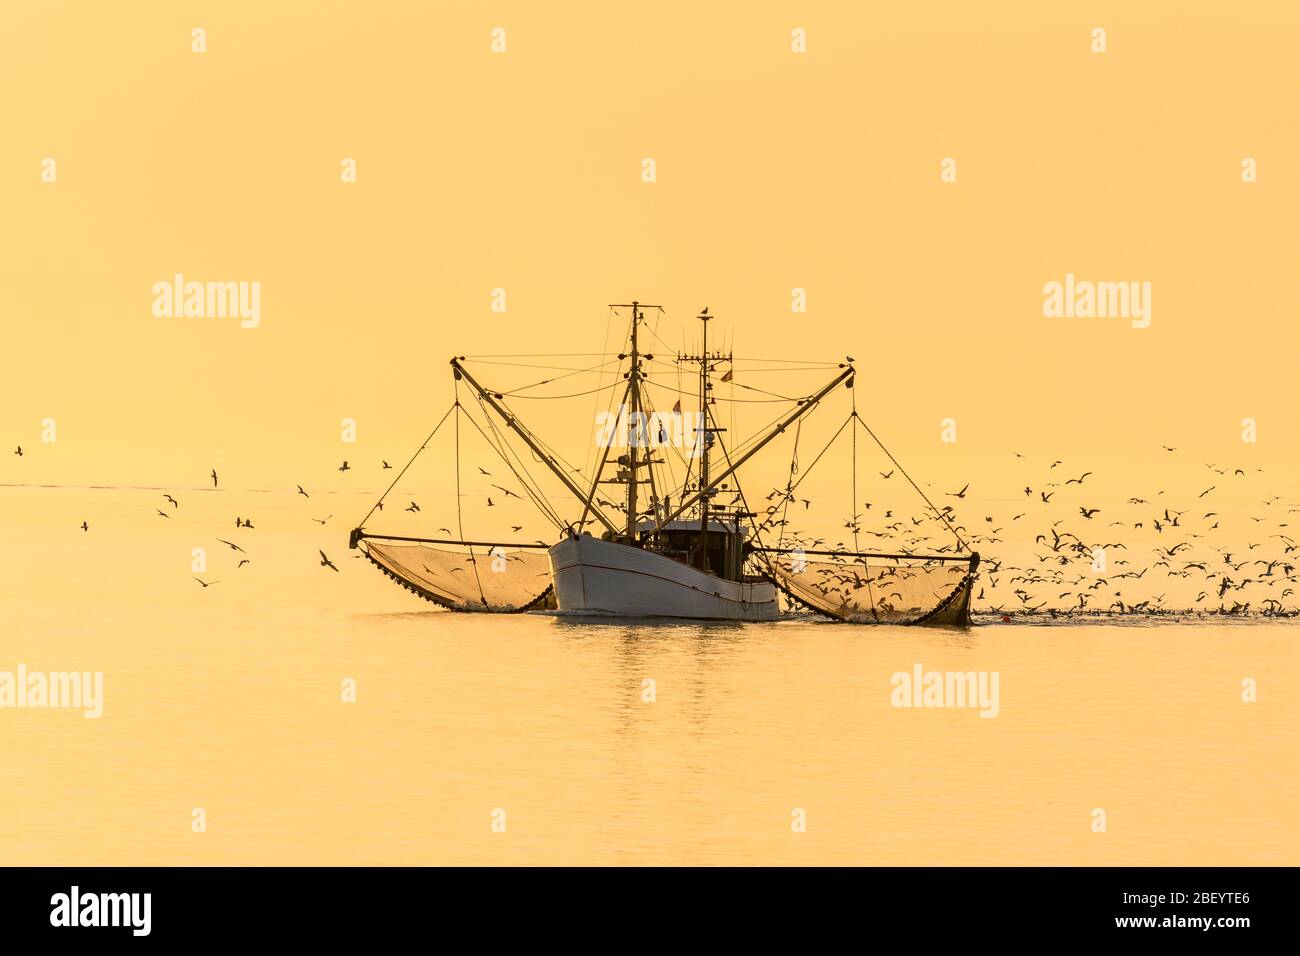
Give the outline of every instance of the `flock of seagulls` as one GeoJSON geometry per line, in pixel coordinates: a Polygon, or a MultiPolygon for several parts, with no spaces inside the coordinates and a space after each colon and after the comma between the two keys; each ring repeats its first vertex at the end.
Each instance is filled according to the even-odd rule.
{"type": "MultiPolygon", "coordinates": [[[[904,514],[863,503],[863,509],[842,522],[854,538],[833,542],[792,528],[791,506],[797,501],[793,482],[769,492],[759,528],[780,531],[782,547],[837,552],[889,550],[904,554],[960,554],[954,534],[984,555],[972,611],[1001,615],[1005,621],[1016,615],[1083,616],[1113,614],[1136,615],[1178,614],[1300,616],[1300,543],[1292,515],[1300,514],[1300,507],[1274,495],[1262,498],[1245,515],[1252,529],[1243,540],[1231,541],[1214,498],[1223,493],[1217,478],[1184,499],[1164,488],[1117,503],[1090,500],[1094,471],[1063,475],[1065,461],[1053,460],[1038,480],[1011,494],[996,491],[987,501],[1013,501],[1012,507],[1000,514],[986,504],[976,519],[969,512],[981,501],[971,483],[941,496],[963,504],[946,504],[935,512],[904,514]],[[870,526],[866,514],[878,516],[870,526]]],[[[877,561],[865,577],[832,556],[808,562],[809,587],[848,603],[874,600],[879,608],[899,592],[859,594],[873,576],[910,566],[877,561]]],[[[1250,494],[1252,476],[1263,470],[1201,462],[1211,474],[1235,481],[1234,502],[1250,494]]],[[[1165,453],[1177,454],[1177,447],[1161,445],[1165,453]]],[[[1223,505],[1235,514],[1240,504],[1223,505]]],[[[892,472],[875,472],[886,481],[892,472]]]]}
{"type": "MultiPolygon", "coordinates": [[[[163,493],[161,497],[168,508],[154,507],[155,516],[171,521],[172,516],[181,506],[181,501],[171,493],[163,493]]],[[[240,556],[236,570],[252,563],[243,544],[219,536],[216,541],[240,556]]],[[[318,549],[320,567],[340,574],[340,569],[323,549],[318,549]]],[[[233,519],[236,529],[255,529],[252,519],[239,514],[233,519]]],[[[523,500],[521,495],[502,485],[493,484],[505,497],[523,500]]],[[[220,477],[214,467],[209,474],[213,489],[220,489],[220,477]]],[[[205,580],[196,576],[194,580],[204,589],[220,583],[220,580],[205,580]]],[[[331,513],[322,518],[309,516],[312,522],[324,526],[335,516],[331,513]]],[[[356,468],[345,459],[338,467],[338,472],[352,472],[356,468]]],[[[297,484],[295,495],[310,499],[311,495],[302,484],[297,484]]],[[[416,501],[410,500],[404,511],[418,513],[422,510],[416,501]]],[[[388,461],[380,459],[380,470],[391,470],[392,466],[388,461]]],[[[83,520],[79,526],[81,531],[87,532],[91,529],[88,520],[83,520]]],[[[435,530],[450,535],[454,534],[450,528],[444,526],[435,530]]],[[[511,530],[516,533],[524,530],[523,525],[512,525],[511,530]]],[[[486,507],[496,507],[490,496],[486,496],[486,507]]],[[[480,474],[490,477],[490,472],[480,466],[478,470],[480,474]]],[[[23,451],[20,445],[14,453],[21,456],[23,451]]],[[[381,501],[377,507],[382,511],[383,505],[381,501]]]]}
{"type": "MultiPolygon", "coordinates": [[[[885,550],[906,554],[961,554],[955,536],[984,555],[972,610],[1004,617],[1033,614],[1054,616],[1186,614],[1300,616],[1300,533],[1293,525],[1300,506],[1276,496],[1256,497],[1241,519],[1249,522],[1245,536],[1232,540],[1223,514],[1237,515],[1259,470],[1202,461],[1206,477],[1184,496],[1162,488],[1114,502],[1094,499],[1097,477],[1093,470],[1068,471],[1058,458],[1022,487],[997,489],[985,497],[970,483],[937,496],[944,504],[933,511],[904,510],[865,500],[841,521],[841,534],[815,536],[792,526],[813,519],[813,498],[796,495],[797,481],[771,490],[757,518],[759,531],[776,536],[781,547],[834,552],[885,550]],[[1215,504],[1227,491],[1235,497],[1216,508],[1215,504]]],[[[907,565],[877,567],[866,577],[832,557],[814,568],[817,589],[836,590],[847,600],[857,600],[870,583],[877,607],[889,609],[906,600],[905,589],[888,585],[908,582],[907,565]]],[[[497,508],[494,498],[524,500],[514,489],[492,482],[481,507],[497,508]]],[[[168,521],[182,508],[181,499],[163,492],[153,514],[168,521]]],[[[239,540],[215,538],[238,558],[237,571],[254,559],[239,540]]],[[[341,569],[319,548],[319,568],[337,573],[341,569]]],[[[240,514],[233,522],[241,532],[254,530],[252,519],[240,514]]],[[[875,472],[882,482],[898,483],[893,470],[875,472]]],[[[420,515],[420,503],[410,498],[404,511],[420,515]]],[[[336,469],[345,474],[359,470],[346,459],[336,469]]],[[[308,518],[323,528],[335,515],[308,518]]],[[[219,473],[211,468],[212,489],[221,489],[219,473]]],[[[203,590],[221,582],[194,577],[203,590]]],[[[312,498],[306,487],[298,483],[295,495],[312,498]]],[[[87,534],[93,526],[83,518],[78,529],[87,534]]],[[[491,478],[491,471],[476,465],[479,476],[491,478]]],[[[1177,447],[1161,445],[1166,454],[1178,455],[1177,447]]],[[[1029,466],[1029,458],[1016,451],[1015,458],[1029,466]]],[[[381,458],[377,471],[393,469],[381,458]]],[[[511,524],[512,533],[524,532],[524,525],[511,524]]],[[[452,537],[450,527],[435,529],[452,537]]]]}

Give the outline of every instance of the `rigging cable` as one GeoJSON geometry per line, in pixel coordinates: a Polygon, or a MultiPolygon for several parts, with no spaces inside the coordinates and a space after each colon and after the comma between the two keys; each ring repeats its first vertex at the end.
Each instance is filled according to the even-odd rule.
{"type": "MultiPolygon", "coordinates": [[[[610,365],[620,361],[617,359],[610,359],[605,362],[582,369],[571,369],[562,374],[502,393],[507,396],[518,396],[521,392],[547,384],[553,383],[572,376],[592,372],[599,372],[610,365]]],[[[575,397],[576,396],[519,396],[523,397],[558,398],[575,397]]]]}
{"type": "MultiPolygon", "coordinates": [[[[852,462],[851,467],[851,505],[849,515],[852,522],[852,529],[855,552],[860,551],[859,540],[859,524],[858,520],[859,515],[856,511],[857,485],[857,432],[855,428],[851,433],[852,462]]],[[[856,409],[856,390],[851,390],[851,417],[856,419],[858,415],[856,409]]]]}
{"type": "MultiPolygon", "coordinates": [[[[529,436],[532,442],[548,454],[559,464],[564,466],[574,473],[581,474],[581,469],[574,468],[572,464],[555,450],[552,446],[537,435],[530,431],[529,436]]],[[[502,414],[509,419],[519,424],[517,417],[502,401],[502,408],[506,410],[502,414]]],[[[541,463],[545,463],[544,459],[540,457],[536,451],[530,448],[530,452],[535,460],[541,463]]],[[[499,393],[489,389],[484,390],[504,398],[503,393],[499,393]]],[[[485,418],[490,422],[494,421],[491,416],[484,412],[485,418]]],[[[478,401],[482,406],[482,397],[478,395],[478,401]]],[[[566,527],[562,522],[560,528],[566,527]]],[[[517,453],[515,458],[519,459],[517,453]]]]}
{"type": "MultiPolygon", "coordinates": [[[[852,450],[852,497],[850,513],[850,519],[853,523],[852,528],[855,552],[860,552],[859,535],[859,524],[856,511],[857,485],[857,430],[853,429],[851,434],[852,450]]],[[[868,604],[874,620],[879,623],[879,616],[877,610],[877,604],[869,571],[865,577],[865,585],[867,590],[868,604]]],[[[860,419],[856,410],[856,390],[852,390],[851,399],[851,418],[860,419]]],[[[856,579],[856,570],[854,574],[856,579]]]]}
{"type": "Polygon", "coordinates": [[[936,507],[883,443],[858,415],[857,420],[908,481],[930,508],[953,534],[961,548],[969,550],[967,544],[948,520],[945,514],[936,507]]]}
{"type": "MultiPolygon", "coordinates": [[[[580,392],[561,395],[523,395],[516,392],[507,392],[497,393],[504,397],[532,400],[569,399],[602,393],[609,386],[600,386],[593,389],[580,392]]],[[[540,382],[524,388],[531,388],[546,382],[540,382]]]]}
{"type": "Polygon", "coordinates": [[[799,365],[812,367],[815,366],[825,369],[830,368],[842,367],[843,363],[829,362],[819,362],[815,360],[794,359],[782,358],[759,358],[747,356],[737,359],[743,362],[761,362],[771,364],[783,364],[798,363],[799,365]]]}
{"type": "MultiPolygon", "coordinates": [[[[457,531],[460,540],[465,540],[463,528],[463,519],[461,495],[460,442],[460,418],[463,411],[459,401],[459,381],[454,382],[455,403],[454,407],[457,411],[455,422],[455,465],[456,487],[457,531]]],[[[489,607],[488,602],[483,592],[478,570],[478,565],[473,546],[468,545],[470,560],[481,601],[484,607],[489,607]]]]}
{"type": "MultiPolygon", "coordinates": [[[[622,361],[620,358],[618,367],[615,369],[609,386],[603,386],[603,369],[598,375],[597,383],[601,385],[602,389],[608,387],[611,391],[609,408],[611,409],[616,391],[615,387],[622,361]]],[[[617,313],[611,306],[607,315],[607,321],[604,338],[602,345],[602,350],[608,349],[609,337],[613,319],[617,313]]],[[[593,473],[598,466],[597,462],[602,449],[598,447],[593,450],[593,456],[591,462],[593,473]]],[[[598,398],[593,404],[593,421],[595,419],[600,407],[601,402],[598,398]]],[[[588,463],[585,453],[583,459],[584,466],[588,463]]],[[[579,473],[585,478],[585,470],[579,473]]],[[[581,520],[585,521],[585,514],[581,520]]]]}
{"type": "Polygon", "coordinates": [[[794,492],[813,470],[821,459],[835,442],[852,419],[852,416],[848,416],[809,466],[802,474],[798,481],[788,489],[786,505],[787,509],[794,492]]]}
{"type": "MultiPolygon", "coordinates": [[[[742,486],[739,481],[735,481],[736,487],[744,511],[747,515],[749,523],[760,546],[762,545],[761,530],[755,520],[755,514],[749,506],[742,486]]],[[[725,443],[719,438],[718,443],[729,468],[734,468],[732,460],[725,443]]],[[[766,563],[769,574],[775,577],[775,570],[768,552],[761,551],[762,560],[766,563]]],[[[716,428],[716,419],[709,412],[709,419],[713,421],[716,428]]],[[[707,509],[708,505],[706,500],[702,506],[707,509]]]]}
{"type": "MultiPolygon", "coordinates": [[[[467,418],[503,461],[523,488],[539,511],[562,531],[566,525],[549,505],[539,485],[534,489],[530,483],[536,484],[525,468],[523,474],[517,469],[507,453],[512,453],[518,461],[518,452],[514,452],[489,415],[484,411],[484,417],[495,438],[489,436],[478,423],[466,413],[467,418]]],[[[483,400],[478,398],[480,408],[483,400]]],[[[523,468],[521,460],[519,467],[523,468]]]]}
{"type": "MultiPolygon", "coordinates": [[[[794,475],[799,473],[798,449],[803,421],[801,418],[797,423],[792,452],[790,471],[788,475],[783,503],[780,528],[782,528],[780,540],[784,539],[786,533],[784,529],[788,526],[788,513],[790,505],[794,499],[794,475]]],[[[775,508],[769,511],[769,516],[775,508]]]]}
{"type": "Polygon", "coordinates": [[[374,512],[379,507],[401,478],[436,434],[446,419],[455,409],[459,404],[457,400],[452,405],[406,464],[398,473],[392,482],[375,503],[367,514],[356,527],[361,528],[374,512]]]}
{"type": "MultiPolygon", "coordinates": [[[[768,404],[780,402],[792,403],[806,400],[808,396],[801,398],[790,398],[742,384],[740,387],[762,394],[776,396],[771,398],[761,399],[750,399],[732,398],[722,400],[728,402],[751,404],[768,404]]],[[[697,392],[689,392],[683,389],[657,383],[650,383],[661,389],[681,395],[697,396],[697,392]]]]}

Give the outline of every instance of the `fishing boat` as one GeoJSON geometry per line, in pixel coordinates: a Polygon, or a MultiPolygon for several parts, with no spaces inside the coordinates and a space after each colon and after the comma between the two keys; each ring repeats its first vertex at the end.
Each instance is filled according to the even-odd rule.
{"type": "Polygon", "coordinates": [[[756,399],[786,405],[775,419],[733,447],[720,423],[718,382],[734,382],[735,355],[709,346],[709,310],[701,311],[699,349],[658,356],[644,348],[647,316],[663,308],[634,301],[609,307],[628,322],[627,347],[598,368],[613,364],[609,396],[622,395],[596,434],[592,473],[575,468],[526,425],[514,407],[521,398],[558,397],[486,387],[463,355],[450,359],[455,397],[451,407],[364,519],[352,531],[348,542],[390,578],[420,597],[455,611],[511,613],[545,609],[563,615],[734,621],[773,621],[795,610],[847,622],[966,626],[979,562],[944,511],[935,507],[857,412],[853,393],[856,371],[851,359],[823,365],[834,374],[806,395],[756,399]],[[854,449],[850,511],[858,500],[856,459],[859,428],[875,442],[928,508],[926,520],[952,533],[955,543],[929,549],[863,550],[857,547],[862,517],[853,513],[845,523],[854,540],[831,547],[790,534],[788,515],[804,479],[848,428],[854,449]],[[526,494],[493,485],[511,497],[527,498],[556,525],[558,541],[469,540],[463,533],[461,452],[462,418],[496,451],[526,494]],[[446,422],[454,417],[456,535],[442,538],[374,531],[366,525],[446,422]],[[740,479],[746,466],[781,437],[794,437],[794,454],[785,485],[768,494],[763,508],[751,508],[740,479]],[[806,419],[840,393],[850,395],[850,413],[808,469],[798,467],[800,429],[806,419]],[[655,410],[652,392],[678,393],[671,412],[655,410]],[[538,465],[567,505],[557,506],[535,471],[538,465]],[[460,388],[467,388],[484,424],[461,403],[460,388]],[[681,408],[684,397],[699,404],[687,428],[681,408]],[[658,368],[677,369],[678,388],[663,383],[658,368]],[[685,471],[679,475],[663,453],[672,447],[685,471]],[[527,460],[512,443],[522,443],[527,460]]]}

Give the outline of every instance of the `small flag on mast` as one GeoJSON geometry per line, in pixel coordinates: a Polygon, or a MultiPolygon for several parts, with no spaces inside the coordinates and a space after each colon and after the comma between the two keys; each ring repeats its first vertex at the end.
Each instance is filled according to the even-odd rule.
{"type": "Polygon", "coordinates": [[[672,410],[675,414],[681,414],[681,400],[679,399],[675,404],[672,410]]]}
{"type": "Polygon", "coordinates": [[[732,381],[732,370],[729,369],[722,377],[721,380],[723,382],[728,382],[732,381]]]}

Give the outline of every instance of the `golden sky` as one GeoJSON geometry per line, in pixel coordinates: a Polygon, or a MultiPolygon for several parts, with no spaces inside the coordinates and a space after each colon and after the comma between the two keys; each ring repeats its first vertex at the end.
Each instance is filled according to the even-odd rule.
{"type": "MultiPolygon", "coordinates": [[[[1295,602],[1292,509],[1300,506],[1295,265],[1300,214],[1300,4],[1285,2],[896,2],[416,0],[4,0],[0,5],[0,518],[12,665],[106,672],[105,719],[26,711],[0,722],[0,752],[44,755],[0,769],[0,862],[392,862],[1295,863],[1294,640],[1277,629],[984,629],[968,636],[911,629],[876,640],[798,620],[767,630],[592,629],[548,618],[432,614],[346,549],[347,532],[427,433],[452,401],[451,355],[620,351],[608,303],[663,303],[662,335],[691,347],[699,308],[717,317],[709,333],[735,346],[737,382],[784,391],[752,358],[856,360],[858,410],[936,500],[985,537],[976,611],[1148,601],[1170,608],[1295,602]],[[914,663],[1005,674],[1003,716],[907,716],[889,706],[889,675],[914,663]],[[1045,316],[1043,286],[1067,278],[1151,284],[1151,322],[1045,316]],[[156,282],[259,282],[261,321],[154,316],[156,282]],[[1085,546],[1107,546],[1111,581],[1095,591],[1085,546]],[[487,829],[496,806],[511,808],[511,843],[487,829]],[[1079,536],[1058,555],[1033,539],[1056,530],[1079,536]],[[790,832],[790,806],[810,807],[807,840],[790,832]],[[3,485],[149,486],[77,493],[3,485]],[[1087,826],[1098,805],[1116,822],[1103,842],[1087,826]],[[360,705],[338,703],[339,680],[356,676],[360,705]],[[660,679],[660,704],[641,706],[645,676],[660,679]],[[210,834],[190,831],[191,807],[211,812],[210,834]],[[1239,697],[1243,678],[1260,681],[1258,707],[1239,697]],[[1251,588],[1220,593],[1214,581],[1230,574],[1251,588]],[[342,419],[356,420],[357,443],[341,442],[342,419]],[[216,468],[223,493],[198,494],[216,468]],[[1018,584],[1021,567],[1052,575],[1018,584]]],[[[444,433],[369,530],[434,535],[466,509],[466,536],[555,541],[554,528],[490,485],[517,487],[470,437],[464,500],[454,498],[444,433]]],[[[918,507],[889,464],[863,447],[855,498],[841,447],[800,490],[797,530],[837,541],[846,511],[869,502],[872,528],[918,507]]],[[[525,420],[574,460],[585,458],[597,402],[516,403],[525,420]]],[[[746,477],[752,504],[789,476],[788,441],[746,477]]],[[[845,416],[843,391],[807,433],[803,463],[845,416]]],[[[484,384],[505,389],[547,373],[482,365],[484,384]]],[[[729,440],[752,430],[766,406],[741,406],[729,440]]],[[[807,394],[832,373],[797,372],[788,392],[807,394]]]]}
{"type": "MultiPolygon", "coordinates": [[[[381,3],[365,12],[351,3],[135,3],[120,5],[5,3],[0,28],[0,277],[7,301],[2,440],[29,453],[3,457],[2,481],[199,483],[214,465],[248,488],[331,476],[337,459],[405,458],[450,400],[449,355],[600,350],[610,301],[658,301],[683,325],[707,303],[740,355],[858,360],[863,411],[914,472],[938,483],[1019,486],[1014,449],[1041,463],[1063,457],[1126,484],[1171,479],[1207,461],[1266,465],[1274,476],[1295,463],[1294,357],[1299,340],[1289,286],[1300,201],[1300,134],[1280,110],[1300,80],[1299,9],[1287,4],[1012,4],[995,15],[974,4],[743,4],[659,4],[381,3]],[[261,323],[152,316],[153,284],[180,272],[190,279],[261,282],[261,323]],[[1043,317],[1043,287],[1065,278],[1152,283],[1152,323],[1043,317]],[[358,420],[358,445],[339,445],[341,418],[358,420]],[[943,417],[958,421],[957,445],[938,441],[943,417]],[[1240,442],[1242,418],[1258,420],[1258,444],[1240,442]],[[807,313],[791,312],[791,289],[807,289],[807,313]],[[57,420],[57,443],[39,441],[44,418],[57,420]],[[506,289],[508,312],[490,311],[492,289],[506,289]],[[1257,160],[1257,183],[1241,181],[1244,157],[1257,160]],[[943,159],[956,159],[957,182],[940,181],[943,159]],[[357,182],[341,182],[343,159],[356,159],[357,182]],[[642,182],[642,159],[655,159],[656,182],[642,182]],[[194,28],[206,30],[206,53],[192,52],[194,28]],[[792,30],[806,31],[806,53],[792,51],[792,30]],[[56,182],[41,181],[44,159],[56,160],[56,182]],[[1096,27],[1106,30],[1106,52],[1091,51],[1096,27]],[[506,52],[491,51],[496,27],[505,29],[506,52]],[[1188,457],[1163,458],[1162,442],[1188,457]]],[[[528,408],[537,428],[583,440],[592,425],[528,408]]]]}

